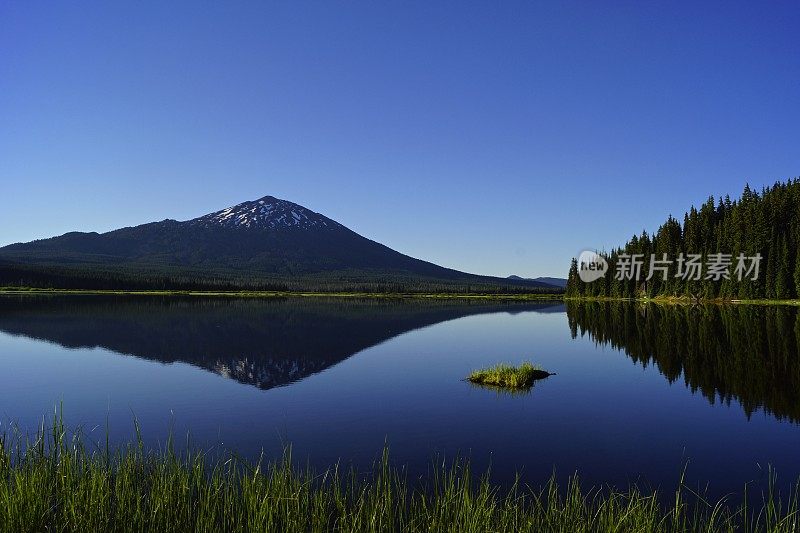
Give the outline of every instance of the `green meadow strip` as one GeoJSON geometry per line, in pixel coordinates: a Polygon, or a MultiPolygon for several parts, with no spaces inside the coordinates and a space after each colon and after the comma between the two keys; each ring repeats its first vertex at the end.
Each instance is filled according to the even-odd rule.
{"type": "Polygon", "coordinates": [[[342,298],[433,299],[474,299],[528,301],[560,301],[564,294],[528,293],[468,293],[448,292],[436,293],[396,292],[315,292],[293,291],[190,291],[168,290],[119,290],[65,289],[47,289],[9,286],[0,288],[0,295],[89,295],[176,296],[223,297],[258,298],[315,297],[323,298],[328,297],[342,298]]]}

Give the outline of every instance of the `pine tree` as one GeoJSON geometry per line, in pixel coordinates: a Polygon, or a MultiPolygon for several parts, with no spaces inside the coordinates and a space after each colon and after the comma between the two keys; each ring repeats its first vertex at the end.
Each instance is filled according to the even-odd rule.
{"type": "Polygon", "coordinates": [[[693,207],[684,215],[682,224],[670,216],[654,235],[650,236],[645,232],[633,236],[624,247],[614,251],[607,257],[610,271],[607,279],[587,287],[581,287],[580,293],[594,293],[618,297],[635,297],[645,287],[649,296],[662,295],[689,296],[699,294],[709,298],[720,296],[727,298],[800,298],[800,178],[776,184],[756,192],[746,184],[740,200],[731,200],[728,196],[715,200],[712,196],[698,209],[693,207]],[[675,278],[673,267],[668,278],[662,282],[660,271],[646,286],[642,283],[648,274],[651,253],[660,258],[665,252],[674,262],[679,254],[701,254],[704,265],[711,254],[723,253],[732,255],[731,279],[718,281],[702,279],[698,281],[675,278]],[[644,254],[641,280],[617,280],[614,276],[618,254],[644,254]],[[749,275],[741,281],[735,277],[734,269],[739,253],[750,259],[759,253],[762,257],[758,278],[751,280],[749,275]]]}
{"type": "Polygon", "coordinates": [[[795,249],[794,279],[794,285],[795,289],[794,296],[796,298],[800,298],[800,251],[795,249]]]}
{"type": "Polygon", "coordinates": [[[788,247],[786,241],[782,239],[780,245],[778,255],[776,259],[776,265],[774,297],[778,299],[787,299],[791,297],[791,292],[792,274],[790,266],[788,247]]]}
{"type": "Polygon", "coordinates": [[[577,259],[573,258],[571,262],[570,268],[568,276],[567,283],[565,291],[565,295],[569,297],[575,297],[580,295],[577,259]]]}

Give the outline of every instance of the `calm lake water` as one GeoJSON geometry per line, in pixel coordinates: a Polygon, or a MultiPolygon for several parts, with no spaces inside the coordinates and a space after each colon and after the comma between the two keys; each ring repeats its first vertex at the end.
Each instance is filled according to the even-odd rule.
{"type": "Polygon", "coordinates": [[[763,482],[770,463],[786,483],[800,475],[800,321],[795,307],[670,307],[616,303],[571,304],[440,300],[258,299],[127,297],[5,297],[0,298],[0,422],[30,431],[62,401],[67,425],[81,427],[99,441],[127,441],[134,436],[133,415],[140,421],[147,444],[158,445],[171,430],[181,440],[190,433],[192,446],[234,450],[249,457],[280,455],[284,443],[292,443],[295,457],[325,467],[338,459],[366,468],[388,442],[394,462],[407,465],[412,474],[425,472],[434,457],[468,456],[479,470],[491,464],[495,480],[507,481],[520,471],[524,481],[539,485],[555,470],[562,477],[578,471],[587,483],[642,484],[674,489],[684,463],[690,482],[710,481],[713,494],[740,490],[746,481],[763,482]],[[462,380],[470,370],[503,361],[516,362],[530,360],[557,374],[536,384],[529,394],[511,395],[479,388],[462,380]]]}

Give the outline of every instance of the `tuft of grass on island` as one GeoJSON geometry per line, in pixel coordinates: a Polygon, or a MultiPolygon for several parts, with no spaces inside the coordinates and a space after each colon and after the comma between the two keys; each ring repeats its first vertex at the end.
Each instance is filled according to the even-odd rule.
{"type": "Polygon", "coordinates": [[[787,494],[781,494],[771,470],[766,493],[754,495],[746,488],[741,495],[716,501],[680,482],[673,494],[631,485],[622,491],[610,486],[586,489],[574,474],[563,486],[553,476],[538,489],[518,482],[509,486],[492,483],[489,473],[473,474],[467,461],[434,462],[427,476],[410,479],[403,469],[393,465],[386,449],[370,471],[356,471],[335,465],[322,472],[296,466],[289,448],[282,459],[269,463],[250,463],[233,454],[176,451],[171,437],[160,451],[147,451],[140,440],[115,449],[85,442],[79,432],[71,438],[60,420],[31,439],[0,438],[0,531],[157,531],[161,532],[216,531],[246,532],[251,531],[302,532],[312,531],[375,532],[483,531],[506,532],[568,531],[573,532],[622,531],[676,532],[681,531],[745,531],[794,532],[800,527],[799,483],[787,494]]]}
{"type": "Polygon", "coordinates": [[[540,367],[529,362],[524,362],[518,366],[501,363],[489,368],[480,370],[473,371],[467,378],[471,383],[504,389],[511,389],[515,390],[524,389],[529,389],[533,385],[535,381],[554,375],[544,370],[540,367]]]}

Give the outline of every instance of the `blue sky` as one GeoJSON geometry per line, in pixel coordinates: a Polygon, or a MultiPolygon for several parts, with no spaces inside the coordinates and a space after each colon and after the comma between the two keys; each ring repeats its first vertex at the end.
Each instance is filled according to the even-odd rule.
{"type": "Polygon", "coordinates": [[[800,6],[795,2],[232,2],[2,2],[0,12],[0,245],[74,231],[103,231],[165,218],[186,219],[269,194],[301,203],[401,252],[462,270],[493,275],[564,275],[571,257],[586,247],[611,247],[714,194],[738,196],[746,181],[757,187],[800,174],[800,6]]]}

